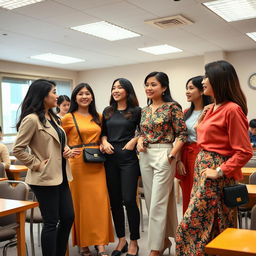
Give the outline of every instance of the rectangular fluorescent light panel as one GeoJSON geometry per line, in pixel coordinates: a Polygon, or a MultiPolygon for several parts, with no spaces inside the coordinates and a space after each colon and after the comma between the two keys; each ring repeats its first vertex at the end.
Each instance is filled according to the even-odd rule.
{"type": "Polygon", "coordinates": [[[14,9],[25,6],[33,4],[44,1],[46,0],[0,0],[0,7],[11,10],[14,9]]]}
{"type": "Polygon", "coordinates": [[[218,0],[214,1],[202,3],[204,5],[212,11],[228,22],[236,21],[240,20],[251,19],[256,17],[256,1],[254,0],[218,0]]]}
{"type": "Polygon", "coordinates": [[[253,39],[255,42],[256,40],[256,32],[249,32],[251,33],[246,33],[246,35],[253,39]]]}
{"type": "Polygon", "coordinates": [[[71,57],[60,55],[49,53],[45,53],[47,54],[44,54],[32,56],[29,58],[41,60],[49,62],[57,63],[62,64],[69,64],[74,63],[83,62],[86,60],[71,57]]]}
{"type": "Polygon", "coordinates": [[[73,27],[70,28],[84,33],[85,33],[98,37],[111,41],[113,41],[130,38],[137,37],[141,36],[140,35],[131,31],[109,23],[105,21],[102,21],[94,23],[88,24],[73,27]]]}
{"type": "Polygon", "coordinates": [[[158,55],[172,53],[182,52],[182,50],[178,48],[170,46],[166,44],[163,45],[153,46],[152,47],[138,48],[138,50],[146,52],[151,54],[158,55]]]}

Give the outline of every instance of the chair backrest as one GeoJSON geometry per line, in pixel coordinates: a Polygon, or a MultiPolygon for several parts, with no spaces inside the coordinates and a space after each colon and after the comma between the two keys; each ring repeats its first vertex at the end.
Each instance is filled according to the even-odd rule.
{"type": "Polygon", "coordinates": [[[251,211],[251,228],[249,229],[256,230],[256,206],[255,204],[251,211]]]}
{"type": "MultiPolygon", "coordinates": [[[[10,199],[21,200],[28,200],[29,187],[25,182],[19,181],[12,181],[8,180],[6,181],[1,181],[0,184],[0,198],[10,199]]],[[[16,223],[16,216],[15,214],[11,214],[11,215],[0,217],[0,226],[3,226],[8,225],[14,223],[16,223]]]]}
{"type": "Polygon", "coordinates": [[[256,184],[256,172],[253,172],[249,177],[249,184],[256,184]]]}
{"type": "Polygon", "coordinates": [[[5,169],[3,164],[1,162],[0,164],[0,178],[2,178],[6,177],[5,174],[5,169]]]}

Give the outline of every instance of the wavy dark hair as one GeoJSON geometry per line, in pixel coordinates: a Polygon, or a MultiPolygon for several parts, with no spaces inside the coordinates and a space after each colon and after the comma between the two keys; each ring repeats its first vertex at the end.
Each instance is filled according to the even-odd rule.
{"type": "MultiPolygon", "coordinates": [[[[152,77],[155,77],[158,82],[160,83],[162,88],[166,88],[162,95],[162,100],[165,102],[174,102],[176,103],[181,107],[179,103],[174,100],[171,95],[169,84],[169,79],[167,74],[163,72],[154,71],[147,75],[144,81],[144,85],[146,85],[148,79],[152,77]]],[[[147,99],[147,105],[153,104],[151,99],[147,99]]]]}
{"type": "Polygon", "coordinates": [[[71,103],[69,111],[69,113],[72,113],[78,110],[78,105],[76,101],[76,97],[80,90],[84,88],[85,88],[89,91],[92,96],[92,101],[89,106],[88,110],[90,114],[91,114],[93,118],[92,119],[96,124],[101,125],[101,123],[99,115],[96,109],[95,98],[93,91],[90,85],[86,83],[79,83],[74,89],[71,96],[71,103]]]}
{"type": "Polygon", "coordinates": [[[226,101],[231,101],[239,105],[242,109],[246,116],[248,112],[246,98],[241,88],[239,80],[236,72],[234,67],[228,62],[223,60],[212,62],[205,65],[205,75],[209,80],[212,87],[216,104],[220,104],[226,101]]]}
{"type": "MultiPolygon", "coordinates": [[[[197,76],[189,79],[186,84],[186,90],[190,81],[200,92],[203,92],[203,87],[202,83],[203,79],[203,76],[197,76]]],[[[213,102],[210,96],[207,96],[203,94],[202,97],[202,99],[203,107],[213,102]]],[[[184,119],[187,120],[191,115],[194,110],[195,106],[193,102],[191,102],[191,105],[187,112],[184,115],[184,119]]]]}
{"type": "MultiPolygon", "coordinates": [[[[18,131],[21,123],[24,118],[28,115],[32,113],[34,113],[38,115],[40,121],[43,125],[45,128],[46,126],[45,110],[44,103],[45,96],[46,98],[53,87],[56,87],[56,83],[53,81],[48,80],[44,79],[38,79],[33,82],[30,86],[24,99],[20,106],[21,110],[21,114],[16,125],[17,132],[18,131]]],[[[49,111],[50,115],[54,118],[57,123],[61,123],[60,122],[58,117],[51,108],[49,111]]]]}
{"type": "Polygon", "coordinates": [[[138,100],[132,84],[128,79],[122,78],[118,78],[113,81],[113,83],[111,89],[110,106],[106,108],[105,113],[105,118],[107,119],[111,118],[113,114],[117,109],[117,103],[114,99],[112,95],[112,92],[114,84],[118,81],[122,87],[126,92],[127,96],[126,99],[126,103],[127,107],[125,111],[124,112],[124,116],[126,119],[130,119],[132,118],[134,109],[139,106],[138,100]]]}
{"type": "Polygon", "coordinates": [[[60,110],[59,106],[65,101],[70,102],[70,98],[66,95],[59,95],[58,97],[56,111],[58,114],[60,111],[60,110]]]}

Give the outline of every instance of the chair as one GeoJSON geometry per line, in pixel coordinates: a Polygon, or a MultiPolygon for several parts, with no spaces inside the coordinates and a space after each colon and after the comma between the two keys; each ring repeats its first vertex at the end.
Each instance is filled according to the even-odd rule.
{"type": "MultiPolygon", "coordinates": [[[[250,216],[251,212],[252,209],[255,204],[255,199],[250,199],[248,203],[244,205],[238,207],[238,216],[239,228],[242,228],[242,217],[245,217],[245,228],[248,229],[248,217],[250,216]]],[[[256,172],[253,172],[249,177],[249,184],[256,184],[256,172]]]]}
{"type": "Polygon", "coordinates": [[[251,225],[250,229],[252,230],[256,230],[256,206],[255,204],[251,211],[251,225]]]}
{"type": "MultiPolygon", "coordinates": [[[[11,215],[0,217],[0,242],[10,241],[4,245],[3,250],[3,256],[6,256],[8,247],[17,245],[16,232],[16,228],[18,227],[18,223],[16,221],[16,216],[15,214],[11,214],[11,215]]],[[[3,198],[8,199],[23,200],[27,200],[28,197],[29,187],[27,184],[21,181],[12,181],[8,180],[6,181],[1,181],[0,184],[0,197],[3,198]]]]}
{"type": "Polygon", "coordinates": [[[138,180],[138,186],[137,190],[139,202],[140,214],[140,215],[141,231],[144,232],[144,225],[143,214],[142,199],[146,200],[145,199],[143,185],[141,176],[138,180]]]}
{"type": "Polygon", "coordinates": [[[6,176],[4,165],[1,163],[0,164],[0,178],[5,178],[6,176]]]}
{"type": "MultiPolygon", "coordinates": [[[[25,181],[26,175],[27,175],[27,171],[23,171],[25,172],[21,172],[20,175],[20,180],[25,181]]],[[[14,161],[14,165],[24,165],[22,161],[21,163],[21,161],[17,159],[17,160],[14,161]]]]}

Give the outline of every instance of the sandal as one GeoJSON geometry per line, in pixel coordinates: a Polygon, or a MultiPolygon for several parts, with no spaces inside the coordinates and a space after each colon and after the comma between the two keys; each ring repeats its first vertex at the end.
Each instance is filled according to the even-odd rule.
{"type": "Polygon", "coordinates": [[[104,251],[105,252],[97,252],[97,255],[100,256],[109,256],[109,254],[108,253],[104,251]]]}
{"type": "Polygon", "coordinates": [[[93,255],[88,247],[84,247],[82,250],[81,252],[80,250],[80,255],[83,256],[93,256],[93,255]]]}
{"type": "Polygon", "coordinates": [[[94,246],[97,253],[97,256],[109,256],[109,254],[107,252],[103,251],[104,252],[99,252],[98,246],[94,246]]]}

